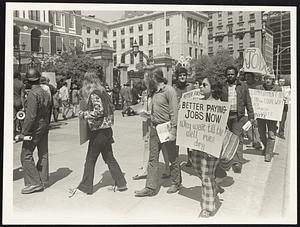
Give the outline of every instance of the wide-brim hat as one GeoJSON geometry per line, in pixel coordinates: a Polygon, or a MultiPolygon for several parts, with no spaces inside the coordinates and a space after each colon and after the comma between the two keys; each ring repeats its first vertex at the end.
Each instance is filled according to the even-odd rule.
{"type": "Polygon", "coordinates": [[[26,77],[28,81],[36,81],[40,79],[41,77],[40,73],[36,70],[36,69],[32,68],[28,70],[26,74],[26,77]]]}

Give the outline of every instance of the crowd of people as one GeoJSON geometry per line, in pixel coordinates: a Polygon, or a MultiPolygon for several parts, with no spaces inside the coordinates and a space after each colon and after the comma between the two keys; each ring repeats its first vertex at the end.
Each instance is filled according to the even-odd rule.
{"type": "MultiPolygon", "coordinates": [[[[286,103],[277,134],[277,121],[262,119],[255,119],[249,88],[271,91],[280,91],[285,82],[280,80],[280,86],[275,84],[275,77],[268,75],[264,75],[259,78],[254,73],[238,71],[234,66],[228,66],[224,73],[226,81],[222,80],[220,75],[209,76],[204,75],[192,85],[187,82],[187,70],[181,66],[176,72],[176,83],[172,86],[168,85],[162,70],[157,68],[145,73],[144,82],[145,87],[142,93],[136,92],[136,99],[140,99],[145,109],[139,113],[143,121],[144,155],[141,174],[134,175],[133,180],[146,179],[145,188],[135,191],[136,197],[155,196],[159,191],[159,175],[158,168],[160,151],[162,150],[166,167],[165,177],[170,177],[172,183],[167,192],[171,194],[179,191],[182,186],[181,165],[179,161],[179,148],[176,144],[178,112],[180,99],[184,93],[199,88],[203,100],[230,102],[230,110],[227,125],[228,129],[239,138],[236,151],[231,160],[224,160],[213,156],[201,150],[187,149],[187,159],[186,166],[193,168],[201,180],[202,184],[202,190],[201,211],[198,217],[209,217],[214,215],[217,209],[218,194],[225,191],[217,182],[217,178],[222,179],[231,168],[236,173],[241,173],[243,165],[247,161],[243,157],[243,137],[248,136],[253,142],[253,147],[263,150],[267,162],[271,162],[275,136],[284,137],[284,127],[287,110],[286,103]],[[161,143],[156,126],[170,122],[170,134],[167,142],[161,143]],[[245,133],[242,127],[247,121],[251,121],[252,129],[245,133]]],[[[90,132],[89,143],[84,166],[83,176],[78,186],[70,191],[70,198],[81,193],[92,194],[95,165],[100,152],[115,182],[115,191],[127,191],[127,182],[118,163],[113,154],[112,143],[114,143],[112,127],[114,120],[114,111],[121,97],[123,105],[121,113],[129,115],[130,107],[136,103],[130,84],[125,84],[120,90],[116,83],[111,91],[108,86],[104,86],[101,80],[94,71],[88,71],[85,75],[81,86],[73,82],[71,93],[68,89],[67,82],[62,82],[57,88],[50,86],[47,78],[43,78],[36,69],[30,69],[25,76],[31,88],[28,93],[25,106],[23,97],[24,89],[19,82],[14,83],[15,91],[14,98],[19,101],[13,103],[15,112],[25,108],[26,114],[19,140],[27,136],[32,136],[32,140],[23,141],[21,156],[25,187],[20,192],[27,194],[43,190],[47,186],[49,177],[48,156],[48,133],[52,109],[54,121],[58,120],[59,109],[62,105],[62,115],[65,120],[70,108],[70,98],[73,108],[72,113],[87,121],[90,132]],[[33,158],[33,150],[37,147],[39,159],[36,166],[33,158]],[[79,101],[84,103],[78,111],[79,101]]],[[[18,75],[14,76],[18,81],[18,75]]]]}

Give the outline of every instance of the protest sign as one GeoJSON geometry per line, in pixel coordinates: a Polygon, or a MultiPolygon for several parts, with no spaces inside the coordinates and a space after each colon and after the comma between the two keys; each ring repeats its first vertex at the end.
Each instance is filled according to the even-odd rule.
{"type": "Polygon", "coordinates": [[[169,139],[171,128],[171,123],[170,121],[165,123],[159,124],[157,125],[156,128],[159,139],[161,143],[165,143],[165,142],[169,141],[169,139]]]}
{"type": "Polygon", "coordinates": [[[249,72],[258,73],[265,75],[273,75],[274,73],[271,68],[268,67],[261,52],[259,48],[246,48],[243,54],[243,68],[245,72],[249,72]]]}
{"type": "Polygon", "coordinates": [[[254,110],[254,114],[255,118],[266,119],[270,120],[281,121],[281,120],[283,109],[284,102],[283,97],[283,92],[277,91],[269,91],[253,89],[249,89],[250,97],[251,97],[252,105],[254,110]]]}
{"type": "Polygon", "coordinates": [[[53,85],[55,87],[57,86],[56,81],[56,77],[54,72],[42,72],[42,76],[47,77],[45,78],[49,78],[50,82],[49,80],[49,84],[53,85]]]}
{"type": "Polygon", "coordinates": [[[176,143],[177,145],[203,151],[207,153],[216,157],[220,156],[223,141],[225,134],[225,130],[227,123],[230,107],[230,103],[213,100],[196,100],[196,101],[191,98],[187,99],[181,99],[180,103],[180,107],[178,115],[177,132],[177,136],[176,143]]]}
{"type": "Polygon", "coordinates": [[[184,93],[183,94],[181,98],[182,99],[188,99],[192,98],[192,100],[200,100],[204,97],[203,96],[200,92],[200,89],[195,89],[184,93]]]}

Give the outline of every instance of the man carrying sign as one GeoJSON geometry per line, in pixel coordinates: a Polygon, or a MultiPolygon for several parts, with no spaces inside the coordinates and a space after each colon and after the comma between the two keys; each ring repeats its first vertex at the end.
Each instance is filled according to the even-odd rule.
{"type": "MultiPolygon", "coordinates": [[[[265,150],[265,160],[266,162],[270,162],[272,158],[273,150],[272,148],[268,147],[267,146],[266,127],[268,128],[268,138],[270,142],[274,142],[271,144],[274,144],[276,129],[277,131],[277,125],[276,127],[277,122],[273,120],[262,119],[258,118],[257,121],[258,125],[258,129],[261,139],[262,143],[264,144],[265,150]]],[[[273,74],[267,74],[269,75],[265,75],[263,84],[257,86],[257,89],[261,90],[272,91],[281,91],[280,87],[274,84],[275,79],[275,75],[273,74]]]]}
{"type": "MultiPolygon", "coordinates": [[[[248,87],[247,84],[237,79],[238,70],[233,66],[230,66],[225,69],[225,74],[227,78],[227,82],[224,88],[224,93],[220,100],[231,102],[231,106],[228,121],[228,127],[231,132],[240,137],[242,134],[243,118],[245,115],[245,108],[247,109],[248,117],[252,124],[254,121],[254,113],[248,87]]],[[[238,148],[236,153],[232,160],[227,164],[226,169],[230,169],[232,166],[234,173],[241,173],[242,168],[242,164],[246,162],[244,161],[242,151],[243,145],[240,139],[238,148]]]]}

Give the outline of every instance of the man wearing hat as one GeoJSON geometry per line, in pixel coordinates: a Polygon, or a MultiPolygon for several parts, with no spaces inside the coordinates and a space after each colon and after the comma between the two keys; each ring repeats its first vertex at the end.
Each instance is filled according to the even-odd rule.
{"type": "MultiPolygon", "coordinates": [[[[258,129],[261,139],[261,140],[264,145],[265,149],[264,148],[265,156],[265,160],[266,162],[270,162],[272,158],[273,154],[273,149],[275,141],[275,136],[277,129],[277,121],[270,120],[257,118],[258,129]],[[266,132],[266,128],[268,128],[268,137],[267,139],[266,132]],[[269,147],[266,147],[268,143],[269,147]]],[[[275,75],[273,74],[268,74],[264,76],[264,83],[261,85],[257,85],[257,89],[261,90],[272,91],[281,91],[281,88],[277,85],[275,83],[275,75]]]]}
{"type": "Polygon", "coordinates": [[[27,99],[26,115],[24,121],[22,132],[19,138],[21,141],[26,136],[31,136],[33,140],[23,142],[21,154],[21,161],[24,177],[25,186],[20,193],[27,194],[43,190],[48,181],[49,176],[48,155],[48,136],[49,118],[50,96],[40,85],[40,74],[35,68],[30,68],[26,74],[27,79],[31,86],[32,87],[28,94],[27,99]],[[37,146],[39,159],[36,166],[33,157],[33,151],[37,146]]]}

